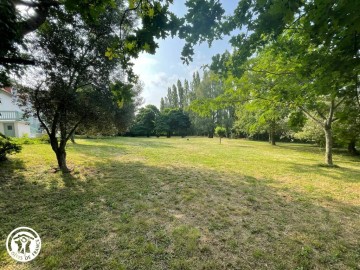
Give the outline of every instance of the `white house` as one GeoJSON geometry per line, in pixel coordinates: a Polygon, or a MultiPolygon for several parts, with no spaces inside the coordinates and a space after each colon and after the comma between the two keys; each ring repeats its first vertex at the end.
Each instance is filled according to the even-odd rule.
{"type": "Polygon", "coordinates": [[[35,137],[39,132],[39,128],[40,126],[38,120],[32,117],[25,119],[23,118],[23,114],[20,108],[16,103],[16,92],[10,87],[6,87],[4,88],[0,88],[0,132],[7,136],[12,137],[21,137],[27,135],[30,137],[35,137]]]}

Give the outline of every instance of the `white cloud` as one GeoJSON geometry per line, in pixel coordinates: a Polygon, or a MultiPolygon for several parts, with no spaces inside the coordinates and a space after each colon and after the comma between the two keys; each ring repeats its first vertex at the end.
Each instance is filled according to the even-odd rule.
{"type": "Polygon", "coordinates": [[[182,64],[180,59],[176,59],[175,55],[173,59],[162,58],[158,56],[145,54],[141,54],[139,58],[134,61],[134,70],[144,84],[144,89],[142,95],[145,101],[144,105],[149,104],[153,104],[159,107],[161,97],[165,97],[167,94],[167,89],[177,82],[178,78],[183,82],[185,78],[191,81],[192,75],[195,71],[200,70],[200,66],[206,62],[206,57],[202,54],[194,58],[194,62],[189,65],[182,64]]]}
{"type": "Polygon", "coordinates": [[[157,65],[158,64],[158,60],[152,55],[151,55],[143,53],[139,56],[139,58],[133,61],[134,63],[134,71],[137,73],[142,73],[145,69],[146,71],[149,67],[153,67],[157,65]]]}
{"type": "Polygon", "coordinates": [[[173,84],[176,83],[179,78],[176,74],[169,75],[164,72],[159,72],[151,74],[148,73],[140,75],[140,79],[144,82],[144,87],[143,96],[145,100],[145,104],[153,104],[157,106],[159,106],[161,97],[162,97],[166,96],[168,87],[169,87],[173,84]]]}

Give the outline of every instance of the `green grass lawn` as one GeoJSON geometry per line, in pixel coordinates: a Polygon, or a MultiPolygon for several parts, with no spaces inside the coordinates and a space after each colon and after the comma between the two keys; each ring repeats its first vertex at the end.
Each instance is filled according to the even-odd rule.
{"type": "Polygon", "coordinates": [[[68,145],[68,166],[73,169],[71,174],[54,173],[55,157],[49,145],[25,145],[22,153],[10,157],[9,161],[0,165],[0,269],[245,269],[360,269],[360,159],[347,156],[340,152],[335,154],[334,161],[339,167],[329,168],[321,166],[324,154],[319,148],[306,145],[281,143],[273,147],[264,142],[224,139],[220,146],[218,139],[196,138],[185,139],[175,138],[116,138],[93,140],[78,140],[76,145],[68,145]],[[34,261],[27,263],[16,263],[7,253],[5,246],[6,237],[15,227],[27,226],[36,230],[42,238],[42,251],[34,261]]]}

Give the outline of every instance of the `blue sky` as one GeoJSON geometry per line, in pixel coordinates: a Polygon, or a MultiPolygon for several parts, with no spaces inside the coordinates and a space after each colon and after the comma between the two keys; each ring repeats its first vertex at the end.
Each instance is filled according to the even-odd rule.
{"type": "MultiPolygon", "coordinates": [[[[195,53],[193,62],[189,65],[183,64],[180,58],[184,42],[178,38],[168,38],[164,40],[159,40],[159,47],[155,55],[146,54],[146,53],[141,54],[139,58],[133,61],[135,65],[134,70],[144,84],[144,89],[142,95],[146,104],[153,104],[159,107],[161,97],[166,95],[168,87],[177,82],[178,79],[182,80],[186,79],[191,80],[193,72],[197,70],[200,71],[202,65],[210,63],[212,56],[218,53],[222,53],[231,49],[228,40],[230,39],[226,37],[223,40],[215,41],[210,49],[206,43],[195,47],[195,53]]],[[[185,0],[174,0],[174,4],[171,9],[176,14],[180,16],[186,13],[185,0]]],[[[226,14],[230,14],[236,6],[238,1],[232,0],[222,0],[223,6],[226,11],[226,14]]]]}

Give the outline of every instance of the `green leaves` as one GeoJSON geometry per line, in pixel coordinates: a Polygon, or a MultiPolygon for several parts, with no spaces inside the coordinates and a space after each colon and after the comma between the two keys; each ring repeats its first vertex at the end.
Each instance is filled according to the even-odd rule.
{"type": "Polygon", "coordinates": [[[225,12],[220,2],[213,0],[187,0],[185,5],[187,6],[188,10],[183,23],[179,30],[179,37],[185,39],[186,43],[183,49],[182,54],[182,60],[186,63],[192,62],[192,57],[194,53],[192,47],[197,43],[208,42],[210,47],[213,41],[220,38],[222,33],[221,30],[221,20],[224,13],[225,12]]]}
{"type": "Polygon", "coordinates": [[[152,18],[154,17],[155,13],[155,12],[154,8],[149,8],[148,12],[148,16],[152,18]]]}
{"type": "Polygon", "coordinates": [[[221,138],[226,136],[226,129],[222,127],[218,126],[215,128],[215,134],[219,137],[221,138]]]}
{"type": "Polygon", "coordinates": [[[114,58],[118,58],[119,56],[119,54],[115,52],[117,51],[113,50],[115,49],[113,48],[108,47],[105,53],[105,56],[108,57],[109,60],[113,60],[114,58]]]}
{"type": "Polygon", "coordinates": [[[129,8],[131,9],[135,8],[135,6],[136,0],[128,0],[129,8]]]}
{"type": "Polygon", "coordinates": [[[119,106],[117,107],[122,108],[125,103],[130,102],[131,102],[134,96],[133,85],[131,84],[127,84],[118,80],[110,85],[110,89],[114,102],[119,106]]]}

